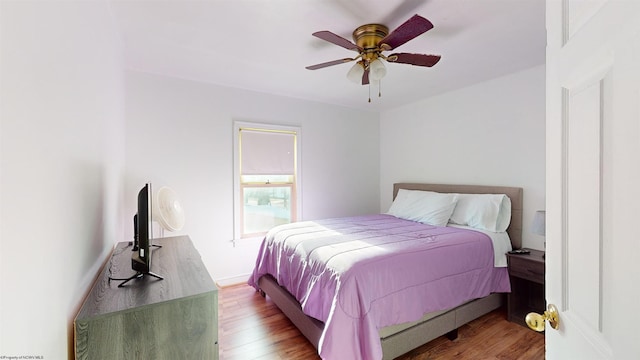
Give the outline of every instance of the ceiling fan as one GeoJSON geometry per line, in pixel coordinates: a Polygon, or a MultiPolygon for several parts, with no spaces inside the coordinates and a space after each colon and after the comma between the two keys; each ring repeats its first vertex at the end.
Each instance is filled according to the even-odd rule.
{"type": "Polygon", "coordinates": [[[394,63],[401,63],[427,67],[433,66],[440,60],[441,56],[435,55],[404,53],[395,53],[385,56],[383,52],[395,49],[418,36],[433,28],[433,24],[428,20],[416,14],[390,33],[387,26],[380,24],[366,24],[355,29],[353,33],[354,43],[329,31],[319,31],[312,34],[314,36],[344,48],[358,52],[357,56],[353,58],[344,58],[309,66],[305,69],[314,70],[353,61],[357,61],[346,76],[352,81],[366,85],[373,81],[378,81],[386,75],[386,69],[381,59],[394,63]]]}

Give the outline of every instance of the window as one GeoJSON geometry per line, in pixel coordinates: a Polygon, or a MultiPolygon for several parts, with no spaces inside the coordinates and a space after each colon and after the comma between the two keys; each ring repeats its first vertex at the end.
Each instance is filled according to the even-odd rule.
{"type": "Polygon", "coordinates": [[[299,202],[297,196],[299,189],[299,158],[298,154],[300,129],[298,128],[236,122],[234,127],[235,179],[235,212],[234,217],[235,239],[253,237],[262,235],[275,226],[296,221],[298,217],[299,202]]]}

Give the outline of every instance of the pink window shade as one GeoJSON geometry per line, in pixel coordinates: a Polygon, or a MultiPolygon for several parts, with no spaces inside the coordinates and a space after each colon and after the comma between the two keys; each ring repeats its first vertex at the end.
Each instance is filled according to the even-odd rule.
{"type": "Polygon", "coordinates": [[[294,174],[295,164],[295,134],[291,133],[260,131],[241,129],[240,133],[241,145],[241,175],[281,175],[294,174]]]}

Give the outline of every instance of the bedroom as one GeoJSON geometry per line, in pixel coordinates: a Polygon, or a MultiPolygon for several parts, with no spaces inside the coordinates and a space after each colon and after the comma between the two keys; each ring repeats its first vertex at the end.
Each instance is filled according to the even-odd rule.
{"type": "Polygon", "coordinates": [[[512,73],[381,112],[353,108],[140,72],[126,67],[123,47],[108,2],[27,4],[2,1],[2,304],[2,331],[2,351],[64,358],[70,353],[71,322],[94,277],[115,242],[130,238],[134,191],[145,181],[169,185],[179,192],[188,215],[184,233],[191,235],[215,280],[227,284],[245,280],[253,265],[258,243],[232,243],[232,120],[302,125],[304,132],[303,216],[308,219],[385,211],[391,201],[391,184],[396,181],[467,182],[482,184],[517,184],[525,189],[525,246],[542,249],[543,239],[529,234],[529,218],[545,205],[545,78],[544,61],[512,73]],[[26,265],[18,255],[26,246],[31,260],[27,271],[15,276],[26,265]],[[416,150],[430,166],[426,171],[422,162],[399,162],[395,159],[417,159],[416,150]],[[36,334],[44,341],[33,344],[28,336],[37,320],[36,334]],[[427,143],[419,130],[430,133],[439,132],[427,143]],[[469,123],[458,123],[461,118],[474,119],[469,123]],[[483,144],[477,137],[479,132],[486,136],[483,144]],[[455,139],[444,135],[456,131],[455,139]],[[513,164],[503,172],[503,163],[513,164]]]}

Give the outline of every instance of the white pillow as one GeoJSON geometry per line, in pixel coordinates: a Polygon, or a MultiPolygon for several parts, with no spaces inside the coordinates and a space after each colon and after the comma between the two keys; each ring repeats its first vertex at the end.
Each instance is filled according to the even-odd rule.
{"type": "Polygon", "coordinates": [[[458,194],[458,200],[455,208],[451,216],[450,222],[455,224],[468,226],[484,230],[495,232],[504,232],[509,225],[511,216],[511,203],[509,197],[503,194],[458,194]]]}
{"type": "Polygon", "coordinates": [[[389,214],[403,219],[415,221],[436,226],[446,226],[455,207],[457,199],[457,194],[449,194],[426,191],[400,189],[387,214],[389,214]]]}

